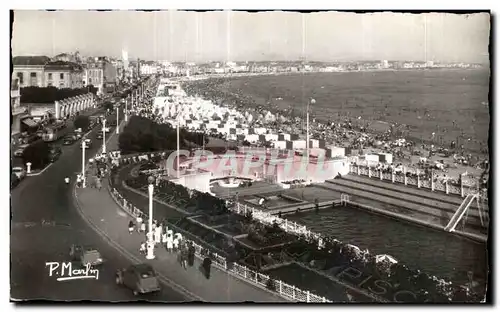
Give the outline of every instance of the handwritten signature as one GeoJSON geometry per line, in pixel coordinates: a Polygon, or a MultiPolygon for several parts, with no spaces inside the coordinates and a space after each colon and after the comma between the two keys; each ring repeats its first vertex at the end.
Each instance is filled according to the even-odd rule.
{"type": "Polygon", "coordinates": [[[70,262],[46,262],[46,267],[49,267],[49,277],[58,276],[56,281],[62,281],[82,279],[94,279],[98,280],[99,276],[99,269],[93,269],[91,264],[87,264],[82,268],[73,268],[73,264],[70,262]]]}

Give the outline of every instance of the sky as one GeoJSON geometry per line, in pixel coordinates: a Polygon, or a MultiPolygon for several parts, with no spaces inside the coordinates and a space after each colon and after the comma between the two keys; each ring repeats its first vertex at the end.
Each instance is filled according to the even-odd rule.
{"type": "Polygon", "coordinates": [[[384,12],[367,14],[339,12],[298,13],[277,11],[253,13],[230,11],[201,12],[165,11],[148,12],[130,11],[109,11],[105,12],[87,11],[15,11],[11,43],[13,55],[42,55],[53,56],[60,53],[78,51],[85,56],[105,56],[121,57],[122,50],[126,50],[130,59],[200,62],[211,61],[259,61],[282,60],[339,61],[374,60],[389,60],[487,63],[490,28],[490,16],[486,13],[459,15],[444,13],[413,14],[384,12]]]}

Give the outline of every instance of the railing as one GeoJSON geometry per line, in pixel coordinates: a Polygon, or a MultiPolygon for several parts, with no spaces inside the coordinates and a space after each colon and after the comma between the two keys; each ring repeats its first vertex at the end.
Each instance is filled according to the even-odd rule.
{"type": "MultiPolygon", "coordinates": [[[[274,291],[282,297],[286,299],[294,301],[311,303],[312,302],[321,303],[333,302],[323,297],[314,294],[309,291],[303,290],[293,285],[288,284],[280,280],[273,280],[270,276],[252,270],[237,263],[230,263],[228,266],[228,261],[223,257],[214,252],[212,255],[213,262],[218,268],[236,275],[248,282],[255,284],[268,289],[274,291]],[[273,282],[271,288],[269,281],[273,282]]],[[[140,214],[142,214],[146,220],[147,216],[140,209],[129,203],[114,187],[110,192],[116,203],[133,216],[136,217],[140,214]]],[[[205,248],[194,242],[187,239],[185,241],[192,242],[195,248],[195,255],[200,259],[204,258],[204,252],[205,248]]],[[[293,223],[293,226],[289,227],[289,231],[297,231],[296,227],[298,227],[297,223],[293,223]]]]}
{"type": "Polygon", "coordinates": [[[468,180],[463,181],[462,185],[458,186],[446,181],[441,181],[436,179],[433,184],[429,179],[420,178],[420,182],[416,176],[405,177],[404,172],[386,172],[367,166],[351,164],[349,171],[350,174],[367,176],[369,177],[387,181],[392,181],[395,183],[399,183],[407,185],[416,186],[420,188],[429,189],[433,191],[445,192],[447,194],[452,194],[464,197],[469,194],[478,192],[477,188],[478,182],[476,179],[468,180]]]}

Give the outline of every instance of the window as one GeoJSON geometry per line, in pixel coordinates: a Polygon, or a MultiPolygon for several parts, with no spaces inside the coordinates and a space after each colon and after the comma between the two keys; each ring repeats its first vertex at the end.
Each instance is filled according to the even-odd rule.
{"type": "Polygon", "coordinates": [[[89,78],[89,84],[92,84],[92,78],[89,78]]]}
{"type": "Polygon", "coordinates": [[[53,86],[52,82],[50,82],[47,84],[48,87],[52,87],[53,86]]]}
{"type": "Polygon", "coordinates": [[[64,82],[60,82],[59,84],[59,88],[64,88],[65,86],[64,82]]]}
{"type": "Polygon", "coordinates": [[[51,80],[53,79],[53,77],[52,73],[48,73],[48,79],[51,80]]]}
{"type": "Polygon", "coordinates": [[[60,79],[63,80],[64,78],[64,73],[60,73],[60,79]]]}
{"type": "Polygon", "coordinates": [[[22,72],[18,72],[17,75],[17,76],[19,80],[19,82],[21,85],[24,84],[23,74],[22,72]]]}
{"type": "Polygon", "coordinates": [[[31,72],[30,75],[31,78],[36,78],[37,77],[37,73],[35,72],[31,72]]]}

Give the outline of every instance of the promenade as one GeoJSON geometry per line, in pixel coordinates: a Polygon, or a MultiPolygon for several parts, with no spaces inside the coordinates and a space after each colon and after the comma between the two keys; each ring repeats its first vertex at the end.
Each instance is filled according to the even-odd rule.
{"type": "MultiPolygon", "coordinates": [[[[93,188],[79,189],[74,190],[76,208],[84,220],[116,249],[134,263],[148,262],[153,266],[159,275],[161,281],[184,295],[187,301],[230,302],[286,302],[287,300],[274,294],[266,289],[248,283],[219,269],[212,265],[211,275],[208,281],[198,269],[200,261],[196,258],[194,266],[184,270],[177,261],[177,255],[168,253],[164,248],[155,248],[156,259],[147,261],[139,251],[140,243],[145,240],[144,235],[138,233],[128,234],[128,223],[133,218],[119,207],[108,192],[108,182],[104,178],[102,191],[93,188]]],[[[118,136],[113,135],[107,143],[108,150],[116,150],[118,136]]]]}

